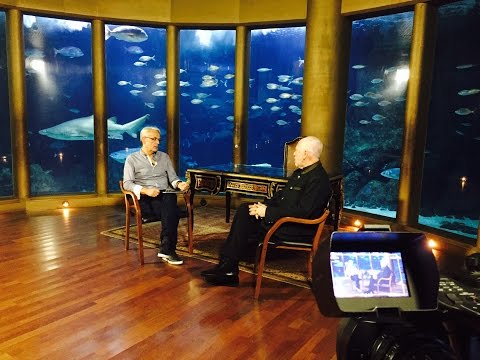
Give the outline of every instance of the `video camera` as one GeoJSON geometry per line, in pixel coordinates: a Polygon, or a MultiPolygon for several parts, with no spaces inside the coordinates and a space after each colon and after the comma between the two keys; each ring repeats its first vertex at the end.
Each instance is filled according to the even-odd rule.
{"type": "Polygon", "coordinates": [[[313,261],[312,288],[320,311],[324,316],[345,318],[340,323],[337,336],[337,360],[374,359],[455,359],[454,352],[448,344],[448,335],[442,323],[442,316],[437,310],[437,302],[439,283],[439,274],[434,256],[428,247],[425,235],[421,233],[364,231],[366,232],[333,232],[330,241],[324,241],[319,247],[313,261]]]}

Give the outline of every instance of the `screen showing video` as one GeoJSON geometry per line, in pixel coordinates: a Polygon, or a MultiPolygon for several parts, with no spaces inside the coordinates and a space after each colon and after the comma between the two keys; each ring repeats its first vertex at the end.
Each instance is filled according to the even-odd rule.
{"type": "Polygon", "coordinates": [[[401,252],[330,252],[330,262],[334,292],[335,298],[398,297],[410,297],[402,259],[401,252]]]}

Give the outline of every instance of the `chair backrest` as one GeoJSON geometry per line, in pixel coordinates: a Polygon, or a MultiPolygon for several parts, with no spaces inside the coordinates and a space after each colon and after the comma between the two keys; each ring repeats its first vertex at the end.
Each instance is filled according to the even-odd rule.
{"type": "Polygon", "coordinates": [[[283,167],[286,172],[286,176],[290,176],[296,168],[293,155],[297,144],[303,137],[298,137],[294,139],[285,143],[284,146],[284,158],[283,167]]]}

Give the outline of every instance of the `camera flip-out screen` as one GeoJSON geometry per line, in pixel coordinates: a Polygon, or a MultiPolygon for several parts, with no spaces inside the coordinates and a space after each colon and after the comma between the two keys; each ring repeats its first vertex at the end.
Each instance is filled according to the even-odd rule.
{"type": "Polygon", "coordinates": [[[437,303],[439,276],[435,259],[427,243],[425,235],[421,233],[372,231],[363,232],[333,232],[329,241],[321,242],[313,261],[313,269],[312,288],[320,310],[326,316],[338,316],[342,317],[396,310],[406,312],[436,309],[437,303]]]}
{"type": "Polygon", "coordinates": [[[395,297],[410,297],[401,252],[368,252],[330,252],[330,261],[334,294],[336,298],[395,297]]]}

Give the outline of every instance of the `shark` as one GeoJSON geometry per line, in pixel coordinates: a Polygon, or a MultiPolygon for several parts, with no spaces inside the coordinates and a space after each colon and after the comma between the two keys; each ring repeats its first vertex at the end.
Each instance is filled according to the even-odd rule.
{"type": "MultiPolygon", "coordinates": [[[[39,134],[55,139],[68,141],[85,140],[94,140],[94,122],[93,115],[79,118],[66,121],[52,127],[40,130],[39,134]]],[[[147,114],[143,116],[125,124],[118,124],[116,117],[107,118],[108,139],[114,139],[123,140],[123,134],[126,133],[132,137],[137,139],[138,133],[151,115],[147,114]]]]}

